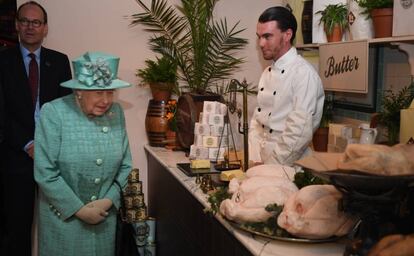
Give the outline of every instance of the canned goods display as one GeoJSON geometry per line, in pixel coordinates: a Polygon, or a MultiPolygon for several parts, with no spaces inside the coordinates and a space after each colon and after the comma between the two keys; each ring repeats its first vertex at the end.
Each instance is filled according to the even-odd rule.
{"type": "Polygon", "coordinates": [[[137,246],[139,255],[142,256],[146,255],[145,254],[145,247],[143,246],[137,246]]]}
{"type": "Polygon", "coordinates": [[[128,184],[126,188],[126,192],[130,194],[141,194],[142,192],[142,183],[141,181],[137,181],[139,182],[129,183],[128,184]]]}
{"type": "Polygon", "coordinates": [[[155,236],[156,226],[156,222],[155,218],[151,217],[148,217],[146,221],[146,222],[148,226],[148,237],[147,239],[148,243],[155,243],[155,236]]]}
{"type": "Polygon", "coordinates": [[[135,219],[138,220],[145,220],[147,217],[147,211],[146,206],[144,206],[136,210],[136,214],[135,219]]]}
{"type": "Polygon", "coordinates": [[[144,255],[147,256],[155,256],[156,254],[156,244],[154,243],[148,243],[145,247],[144,251],[144,255]]]}
{"type": "Polygon", "coordinates": [[[137,246],[143,246],[147,243],[147,239],[149,230],[149,228],[148,224],[144,221],[139,221],[132,224],[134,229],[135,235],[135,242],[137,246]]]}
{"type": "Polygon", "coordinates": [[[139,181],[139,169],[135,168],[131,170],[128,176],[128,181],[135,182],[139,181]]]}
{"type": "Polygon", "coordinates": [[[130,209],[134,207],[134,197],[130,196],[124,196],[124,204],[126,209],[130,209]]]}
{"type": "Polygon", "coordinates": [[[133,197],[132,202],[133,207],[139,208],[144,206],[145,205],[144,198],[144,194],[142,193],[140,194],[135,195],[132,197],[132,199],[133,197]]]}
{"type": "Polygon", "coordinates": [[[135,222],[136,220],[137,210],[133,209],[127,209],[126,214],[126,221],[130,223],[135,222]]]}

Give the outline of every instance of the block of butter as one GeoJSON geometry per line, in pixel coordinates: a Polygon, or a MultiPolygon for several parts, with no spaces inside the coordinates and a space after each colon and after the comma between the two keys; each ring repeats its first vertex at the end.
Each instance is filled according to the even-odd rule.
{"type": "Polygon", "coordinates": [[[245,173],[241,170],[239,169],[235,169],[237,170],[222,171],[220,175],[220,180],[225,181],[229,181],[234,178],[243,179],[245,177],[245,173]]]}
{"type": "Polygon", "coordinates": [[[209,169],[210,167],[210,160],[204,159],[198,159],[194,160],[190,160],[190,167],[193,169],[209,169]]]}

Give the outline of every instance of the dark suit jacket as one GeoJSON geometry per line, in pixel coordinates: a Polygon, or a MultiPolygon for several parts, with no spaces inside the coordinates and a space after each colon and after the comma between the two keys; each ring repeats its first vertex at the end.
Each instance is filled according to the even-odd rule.
{"type": "MultiPolygon", "coordinates": [[[[33,172],[33,162],[23,149],[28,142],[34,139],[34,131],[35,127],[34,116],[35,107],[32,102],[31,97],[31,93],[28,79],[19,45],[17,46],[0,52],[0,83],[3,87],[4,102],[6,117],[5,136],[4,147],[6,159],[6,172],[21,173],[30,172],[31,176],[33,172]]],[[[59,86],[60,83],[71,79],[71,73],[69,61],[67,56],[59,52],[42,47],[40,59],[40,87],[39,96],[40,106],[47,102],[59,97],[69,94],[72,90],[59,86]]]]}

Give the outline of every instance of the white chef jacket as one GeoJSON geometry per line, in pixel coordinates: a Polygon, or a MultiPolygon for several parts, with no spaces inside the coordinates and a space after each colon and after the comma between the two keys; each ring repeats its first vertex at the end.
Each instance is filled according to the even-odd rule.
{"type": "Polygon", "coordinates": [[[297,54],[296,48],[292,47],[289,51],[276,61],[270,66],[264,70],[259,82],[257,99],[258,105],[251,120],[249,130],[249,159],[255,162],[262,162],[266,164],[272,164],[276,163],[290,165],[297,160],[310,151],[308,147],[312,139],[313,133],[319,126],[320,120],[322,115],[324,100],[324,92],[321,80],[313,66],[297,54]]]}

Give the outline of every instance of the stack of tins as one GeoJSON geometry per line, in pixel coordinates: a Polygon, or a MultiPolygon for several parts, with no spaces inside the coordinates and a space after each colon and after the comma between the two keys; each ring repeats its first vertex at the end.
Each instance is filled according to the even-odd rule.
{"type": "Polygon", "coordinates": [[[165,147],[166,135],[168,128],[168,122],[167,117],[168,105],[166,101],[162,101],[150,100],[148,106],[145,121],[146,132],[148,137],[150,147],[151,146],[160,147],[165,147]]]}
{"type": "Polygon", "coordinates": [[[142,191],[142,181],[139,180],[139,169],[132,169],[128,177],[128,183],[125,189],[124,196],[126,212],[127,221],[133,225],[135,233],[135,241],[139,251],[140,255],[155,255],[155,219],[147,216],[147,208],[145,204],[144,195],[142,191]]]}

